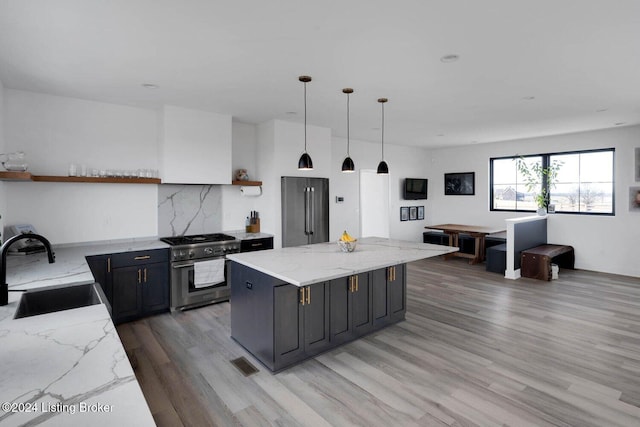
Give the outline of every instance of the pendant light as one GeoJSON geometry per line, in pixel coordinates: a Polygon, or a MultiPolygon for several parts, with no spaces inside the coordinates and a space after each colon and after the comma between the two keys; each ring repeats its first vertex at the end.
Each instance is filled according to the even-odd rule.
{"type": "Polygon", "coordinates": [[[347,156],[344,160],[342,164],[342,172],[347,173],[353,173],[355,169],[354,161],[350,157],[349,151],[350,143],[350,116],[349,99],[349,95],[355,91],[351,88],[345,88],[341,91],[347,95],[347,156]]]}
{"type": "Polygon", "coordinates": [[[382,124],[381,131],[382,153],[382,159],[377,168],[377,174],[388,174],[389,172],[388,166],[384,159],[384,104],[389,100],[386,98],[379,98],[377,102],[381,103],[382,111],[382,124]]]}
{"type": "Polygon", "coordinates": [[[312,160],[310,156],[307,152],[307,109],[306,102],[307,98],[306,91],[306,84],[313,79],[309,76],[300,76],[299,81],[303,82],[304,86],[304,151],[299,160],[298,165],[298,170],[313,170],[313,165],[312,160]]]}

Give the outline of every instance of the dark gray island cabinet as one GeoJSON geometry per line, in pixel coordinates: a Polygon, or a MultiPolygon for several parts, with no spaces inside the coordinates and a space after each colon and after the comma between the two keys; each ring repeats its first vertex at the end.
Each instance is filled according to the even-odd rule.
{"type": "Polygon", "coordinates": [[[358,239],[356,251],[343,254],[335,243],[323,243],[228,255],[231,273],[231,336],[273,372],[279,371],[299,362],[405,319],[406,307],[406,263],[454,252],[458,248],[375,237],[358,239]]]}
{"type": "Polygon", "coordinates": [[[292,284],[234,261],[231,265],[231,325],[232,337],[272,371],[279,371],[301,361],[404,319],[406,310],[406,293],[405,264],[396,265],[301,286],[292,284]]]}

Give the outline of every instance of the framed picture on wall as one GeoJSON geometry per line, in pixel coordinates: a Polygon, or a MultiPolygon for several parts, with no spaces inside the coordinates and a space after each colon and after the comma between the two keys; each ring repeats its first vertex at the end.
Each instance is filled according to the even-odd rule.
{"type": "Polygon", "coordinates": [[[424,220],[425,211],[424,210],[424,206],[418,206],[417,209],[417,219],[420,220],[424,220]]]}
{"type": "Polygon", "coordinates": [[[632,212],[640,212],[640,187],[629,187],[629,211],[632,212]]]}
{"type": "Polygon", "coordinates": [[[403,221],[408,221],[409,219],[409,207],[401,207],[400,210],[400,220],[403,221]]]}
{"type": "Polygon", "coordinates": [[[415,206],[413,206],[409,208],[409,219],[412,220],[416,220],[417,218],[417,207],[415,206]]]}
{"type": "Polygon", "coordinates": [[[467,172],[465,173],[445,173],[444,180],[444,187],[445,195],[475,195],[475,172],[467,172]]]}

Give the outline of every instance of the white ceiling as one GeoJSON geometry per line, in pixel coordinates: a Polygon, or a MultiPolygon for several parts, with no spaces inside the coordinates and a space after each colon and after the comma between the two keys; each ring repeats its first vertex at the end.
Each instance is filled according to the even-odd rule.
{"type": "Polygon", "coordinates": [[[307,74],[314,78],[308,85],[308,123],[332,128],[335,136],[346,136],[346,97],[341,90],[351,86],[351,138],[380,141],[380,97],[390,98],[385,107],[385,143],[432,147],[462,145],[605,128],[640,123],[640,0],[281,0],[275,1],[253,0],[0,0],[0,78],[6,87],[108,102],[149,107],[171,104],[229,114],[241,122],[258,123],[273,119],[303,121],[303,87],[297,76],[307,74]],[[459,54],[459,61],[445,64],[439,59],[446,54],[459,54]],[[144,89],[141,83],[156,83],[158,89],[144,89]]]}

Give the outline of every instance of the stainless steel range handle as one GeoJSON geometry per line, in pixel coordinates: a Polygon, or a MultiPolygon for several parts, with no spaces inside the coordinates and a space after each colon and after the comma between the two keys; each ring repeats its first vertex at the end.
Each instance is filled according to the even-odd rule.
{"type": "Polygon", "coordinates": [[[309,209],[311,212],[309,215],[309,234],[313,235],[315,225],[316,221],[315,206],[315,188],[311,187],[311,191],[309,194],[309,209]]]}

